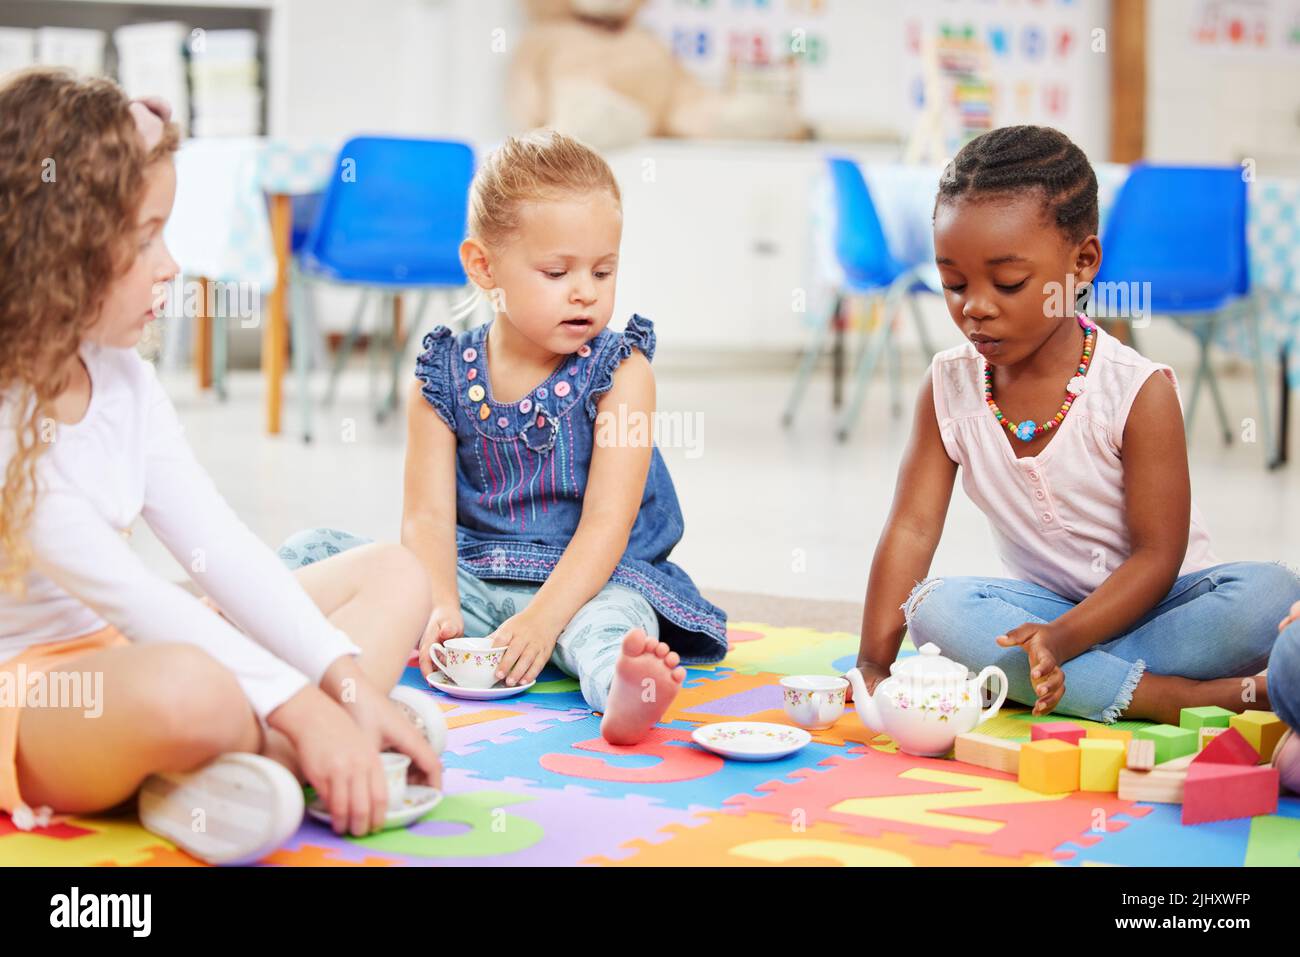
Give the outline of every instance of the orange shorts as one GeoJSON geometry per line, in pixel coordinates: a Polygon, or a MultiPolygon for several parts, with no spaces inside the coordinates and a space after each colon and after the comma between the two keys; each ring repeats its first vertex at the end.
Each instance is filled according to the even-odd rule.
{"type": "Polygon", "coordinates": [[[23,803],[18,786],[16,758],[19,722],[27,690],[18,686],[19,665],[23,665],[27,676],[61,669],[76,659],[98,651],[129,644],[129,640],[113,627],[109,626],[92,633],[78,637],[29,647],[14,657],[0,663],[0,680],[9,686],[0,695],[0,812],[11,812],[23,803]]]}

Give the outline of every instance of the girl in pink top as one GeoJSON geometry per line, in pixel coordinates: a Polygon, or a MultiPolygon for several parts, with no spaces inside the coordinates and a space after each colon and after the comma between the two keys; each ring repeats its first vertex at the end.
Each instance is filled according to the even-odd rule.
{"type": "Polygon", "coordinates": [[[1009,676],[1009,697],[1045,714],[1054,710],[1106,723],[1125,716],[1177,724],[1182,707],[1215,704],[1234,710],[1270,707],[1264,669],[1281,619],[1300,594],[1300,580],[1281,564],[1218,563],[1191,495],[1182,417],[1174,374],[1106,334],[1062,300],[1061,290],[1088,289],[1101,264],[1096,177],[1083,152],[1057,130],[1022,126],[991,131],[962,148],[941,179],[934,220],[936,256],[950,313],[968,342],[936,356],[920,390],[911,442],[902,461],[893,506],[872,563],[858,663],[870,686],[887,675],[906,629],[917,647],[929,641],[973,670],[996,664],[1009,676]],[[959,468],[965,491],[988,518],[1008,578],[927,578],[959,468]]]}

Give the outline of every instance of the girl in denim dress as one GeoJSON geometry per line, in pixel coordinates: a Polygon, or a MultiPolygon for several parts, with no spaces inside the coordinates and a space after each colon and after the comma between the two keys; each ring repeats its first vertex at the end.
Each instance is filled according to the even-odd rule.
{"type": "MultiPolygon", "coordinates": [[[[549,660],[578,680],[586,702],[603,716],[602,735],[616,745],[635,743],[663,716],[686,675],[680,664],[717,662],[726,654],[725,614],[701,596],[688,575],[667,559],[685,529],[671,478],[653,439],[655,335],[650,321],[634,315],[621,333],[610,329],[622,225],[619,190],[602,158],[572,139],[547,131],[508,141],[485,160],[471,187],[468,237],[460,250],[465,272],[494,305],[494,319],[458,335],[441,326],[425,337],[409,399],[402,541],[422,559],[432,582],[435,607],[420,645],[420,669],[431,675],[430,645],[463,635],[488,636],[508,648],[497,674],[508,685],[532,682],[549,660]]],[[[289,542],[287,558],[346,546],[356,539],[336,533],[334,538],[289,542]]]]}

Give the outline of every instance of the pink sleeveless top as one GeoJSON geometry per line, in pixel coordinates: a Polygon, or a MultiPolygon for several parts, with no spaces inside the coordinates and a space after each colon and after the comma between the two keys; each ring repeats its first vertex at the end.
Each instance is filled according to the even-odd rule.
{"type": "MultiPolygon", "coordinates": [[[[1017,459],[1004,429],[999,426],[984,399],[984,361],[969,343],[938,353],[932,364],[935,409],[946,454],[961,467],[963,489],[988,519],[1005,569],[1011,577],[1035,583],[1077,603],[1089,595],[1132,553],[1125,513],[1122,447],[1125,422],[1141,386],[1156,371],[1166,374],[1177,390],[1177,381],[1170,367],[1154,363],[1100,329],[1085,388],[1047,446],[1037,455],[1017,459]]],[[[1198,509],[1192,504],[1188,546],[1180,576],[1218,564],[1198,509]]]]}

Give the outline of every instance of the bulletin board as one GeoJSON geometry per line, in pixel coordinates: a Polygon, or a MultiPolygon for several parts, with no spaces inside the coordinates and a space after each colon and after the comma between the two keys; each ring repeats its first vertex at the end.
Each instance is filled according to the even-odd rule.
{"type": "Polygon", "coordinates": [[[733,58],[746,62],[773,62],[792,55],[798,59],[804,117],[815,125],[892,127],[905,141],[923,111],[924,66],[921,53],[924,37],[966,37],[989,52],[988,92],[968,86],[962,106],[969,122],[977,111],[987,110],[987,125],[1046,124],[1062,129],[1093,156],[1104,157],[1108,149],[1109,90],[1109,0],[648,0],[639,22],[669,44],[679,59],[706,82],[721,85],[733,58]]]}
{"type": "Polygon", "coordinates": [[[1062,130],[1096,157],[1104,154],[1109,115],[1108,4],[1083,0],[982,0],[973,3],[948,0],[909,0],[902,25],[908,108],[919,114],[926,108],[927,87],[924,54],[927,44],[940,50],[942,62],[983,57],[983,69],[943,95],[952,97],[948,109],[952,121],[945,126],[949,154],[984,128],[1023,124],[1048,125],[1062,130]]]}

